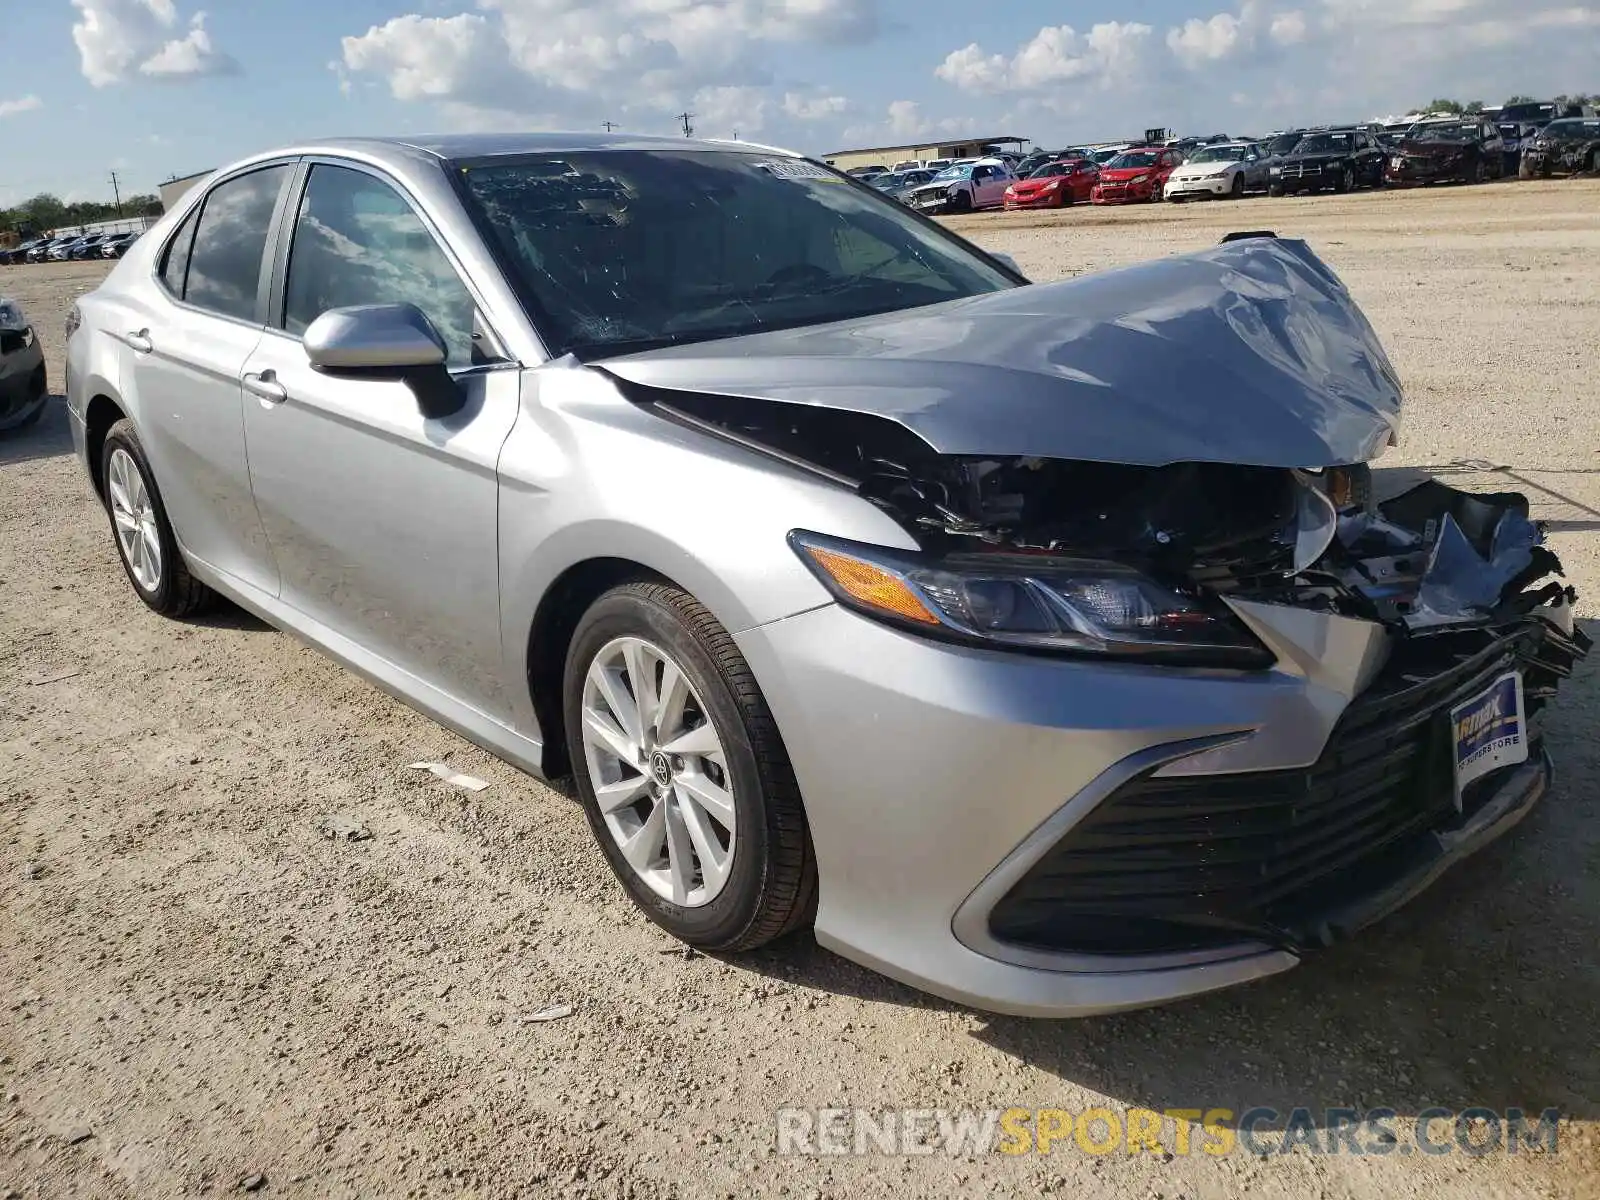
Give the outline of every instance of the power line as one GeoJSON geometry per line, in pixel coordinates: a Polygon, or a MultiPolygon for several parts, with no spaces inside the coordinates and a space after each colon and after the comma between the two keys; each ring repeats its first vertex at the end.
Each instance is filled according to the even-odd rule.
{"type": "Polygon", "coordinates": [[[619,126],[609,120],[602,123],[605,129],[609,133],[619,126]]]}
{"type": "Polygon", "coordinates": [[[692,118],[696,115],[687,111],[678,115],[677,119],[682,123],[685,138],[693,136],[694,128],[692,124],[692,118]]]}

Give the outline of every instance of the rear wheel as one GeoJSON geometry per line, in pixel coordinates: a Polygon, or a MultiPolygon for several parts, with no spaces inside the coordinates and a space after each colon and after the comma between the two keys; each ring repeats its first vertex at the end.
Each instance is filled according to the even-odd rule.
{"type": "Polygon", "coordinates": [[[563,676],[568,749],[586,817],[608,863],[636,905],[653,921],[681,940],[706,950],[730,952],[757,947],[809,921],[816,887],[812,848],[797,785],[773,717],[743,657],[724,628],[692,597],[671,585],[641,582],[621,586],[602,596],[578,623],[563,676]]]}
{"type": "Polygon", "coordinates": [[[1347,166],[1342,169],[1336,188],[1339,193],[1344,194],[1352,192],[1356,186],[1355,174],[1353,168],[1347,166]]]}
{"type": "Polygon", "coordinates": [[[123,419],[110,426],[101,451],[103,493],[120,559],[128,578],[142,601],[153,610],[168,617],[183,617],[202,611],[214,601],[216,593],[191,575],[182,556],[133,422],[123,419]]]}

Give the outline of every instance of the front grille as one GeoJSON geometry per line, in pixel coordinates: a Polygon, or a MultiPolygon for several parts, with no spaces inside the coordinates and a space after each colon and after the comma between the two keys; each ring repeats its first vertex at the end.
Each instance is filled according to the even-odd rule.
{"type": "MultiPolygon", "coordinates": [[[[1532,718],[1586,648],[1586,639],[1570,640],[1537,619],[1528,619],[1508,633],[1461,631],[1409,639],[1365,693],[1347,708],[1318,761],[1307,769],[1174,778],[1145,774],[1119,788],[1057,843],[991,911],[990,930],[1001,941],[1081,953],[1159,953],[1201,949],[1252,938],[1295,948],[1328,940],[1323,917],[1398,878],[1429,832],[1463,820],[1455,810],[1453,754],[1448,712],[1514,666],[1523,670],[1527,711],[1532,718]]],[[[1505,770],[1475,781],[1463,799],[1468,816],[1497,788],[1505,770]]]]}

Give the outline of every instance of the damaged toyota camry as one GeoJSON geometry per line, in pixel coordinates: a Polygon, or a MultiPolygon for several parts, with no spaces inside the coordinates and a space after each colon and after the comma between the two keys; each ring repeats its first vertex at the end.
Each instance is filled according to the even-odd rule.
{"type": "Polygon", "coordinates": [[[221,594],[301,637],[519,768],[549,778],[571,775],[598,847],[638,908],[679,939],[711,951],[738,952],[807,926],[836,952],[919,987],[987,1010],[1065,1017],[1154,1004],[1268,976],[1381,917],[1520,820],[1550,786],[1540,715],[1590,644],[1573,622],[1574,595],[1520,494],[1470,494],[1373,466],[1399,435],[1402,393],[1394,368],[1340,281],[1304,243],[1264,234],[1072,281],[1030,286],[1014,267],[827,167],[776,149],[688,140],[532,136],[325,142],[262,155],[219,172],[189,194],[70,315],[67,389],[74,436],[134,592],[157,613],[184,617],[221,594]]]}

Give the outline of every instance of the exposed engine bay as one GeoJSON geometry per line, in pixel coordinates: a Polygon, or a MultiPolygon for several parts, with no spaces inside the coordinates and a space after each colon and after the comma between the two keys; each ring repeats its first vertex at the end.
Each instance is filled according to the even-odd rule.
{"type": "Polygon", "coordinates": [[[930,555],[1065,555],[1114,561],[1191,594],[1281,604],[1364,619],[1409,632],[1502,624],[1536,612],[1571,637],[1573,590],[1560,581],[1561,569],[1520,493],[1468,494],[1427,478],[1394,495],[1383,495],[1367,463],[1310,471],[1209,463],[1182,463],[1156,467],[1038,458],[984,458],[937,454],[912,432],[882,418],[830,409],[629,387],[627,391],[666,415],[817,471],[858,492],[904,525],[930,555]]]}

